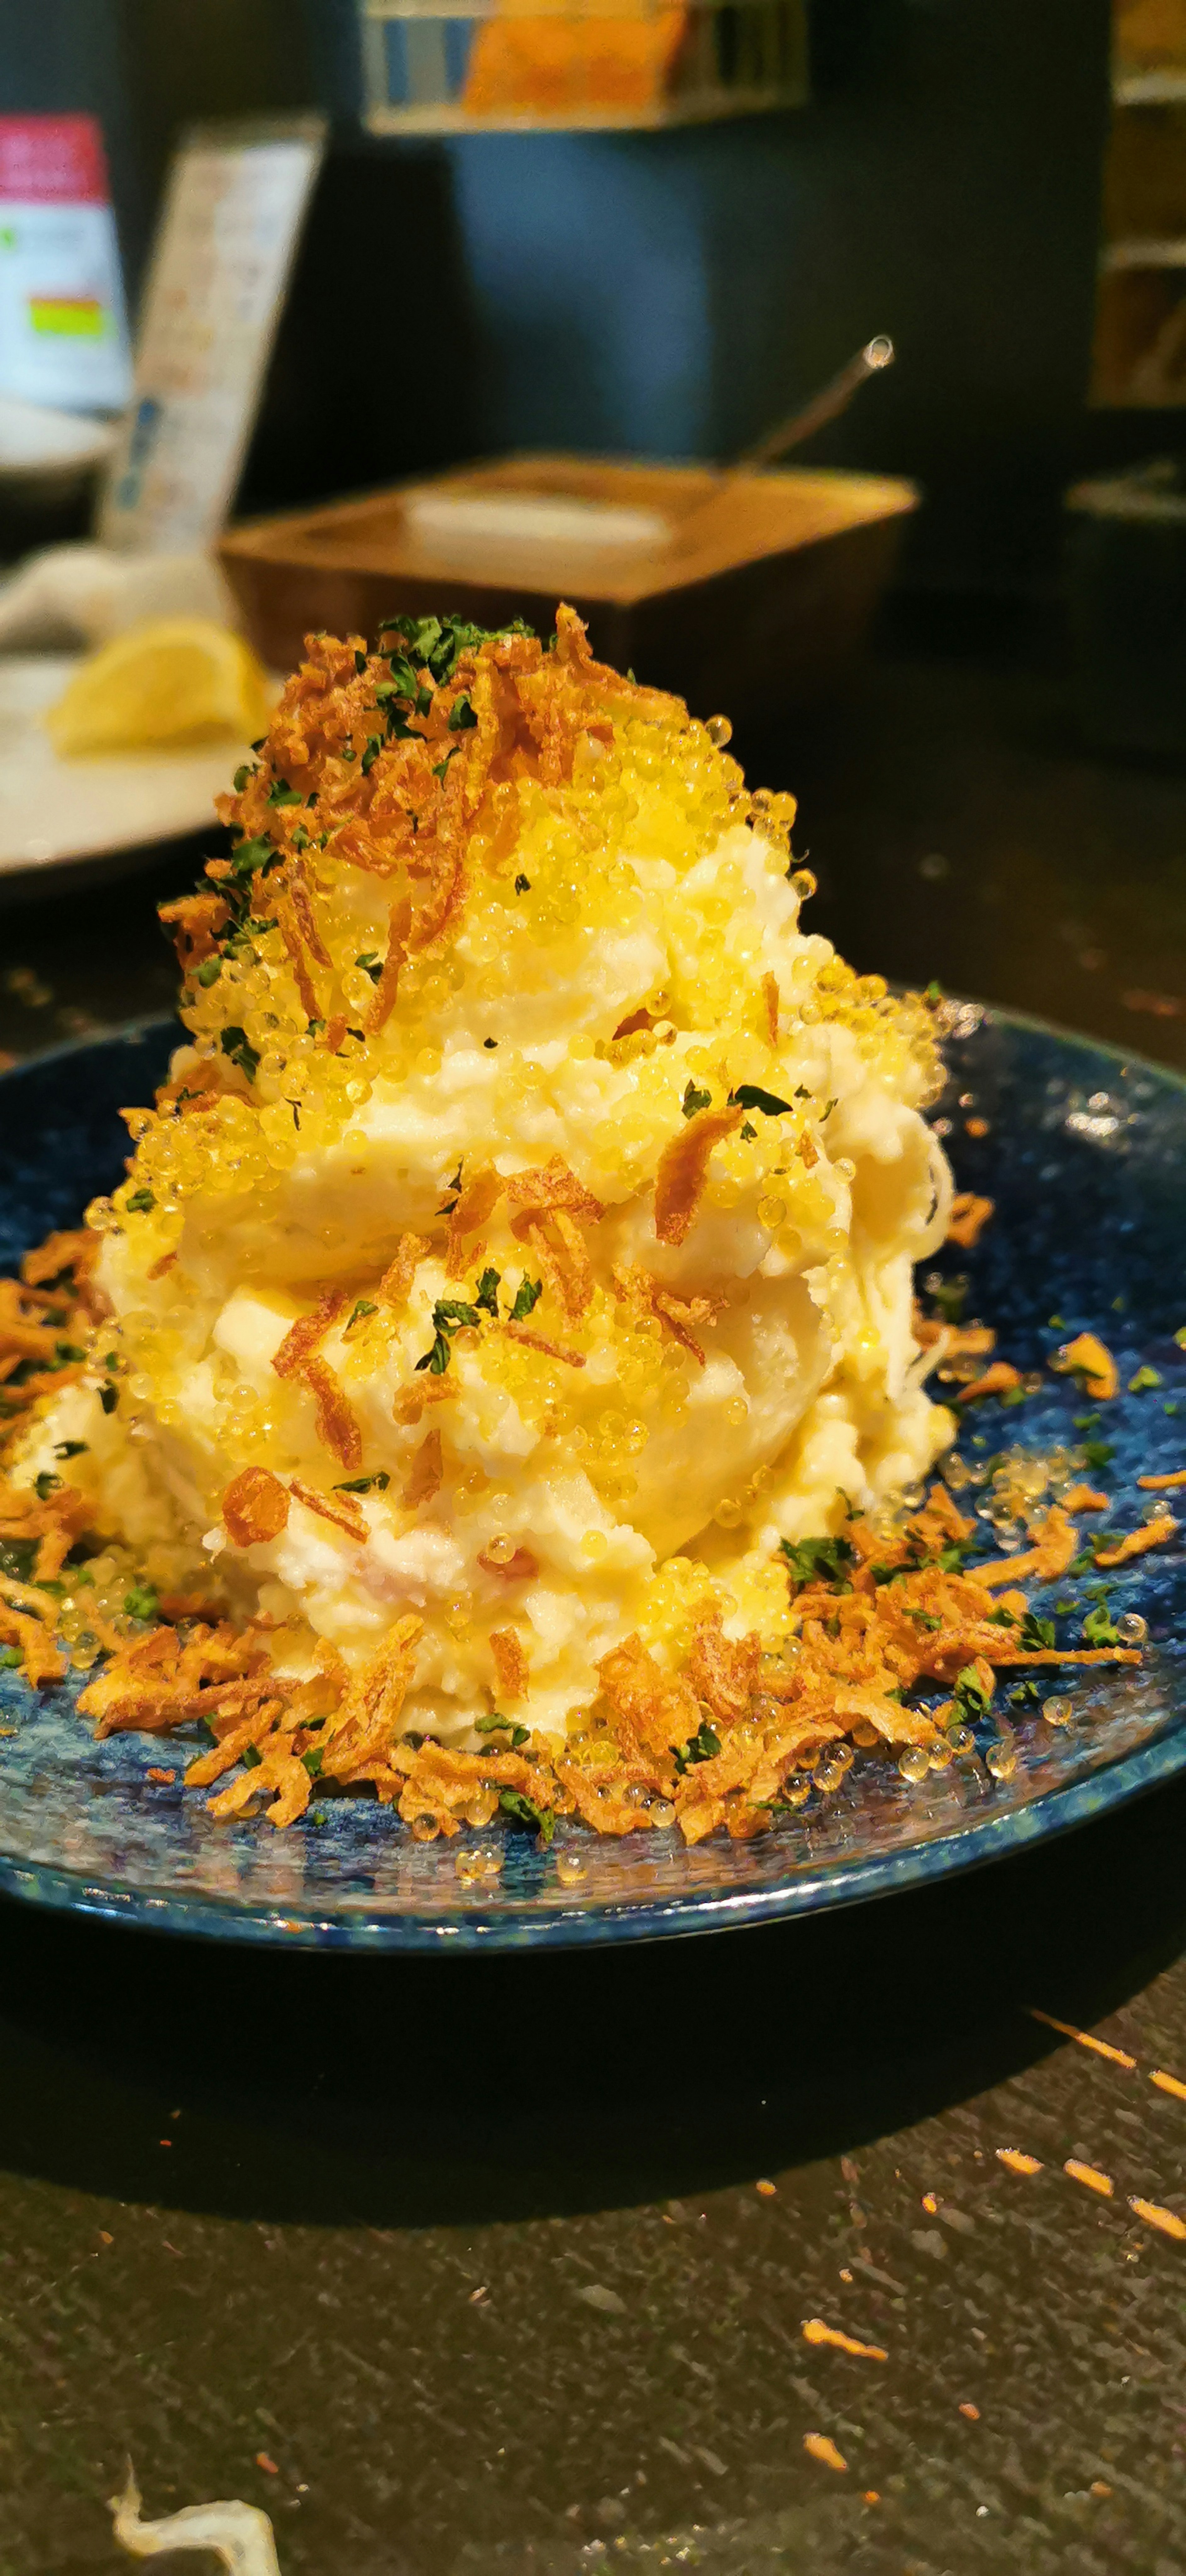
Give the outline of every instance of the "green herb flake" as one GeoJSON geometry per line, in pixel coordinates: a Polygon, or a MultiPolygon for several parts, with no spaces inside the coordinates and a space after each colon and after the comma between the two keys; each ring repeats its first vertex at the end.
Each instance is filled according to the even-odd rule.
{"type": "Polygon", "coordinates": [[[220,1032],[220,1043],[222,1050],[245,1075],[249,1081],[254,1081],[260,1059],[258,1051],[251,1047],[241,1026],[227,1026],[220,1032]]]}
{"type": "Polygon", "coordinates": [[[531,890],[530,881],[524,874],[518,874],[514,882],[514,889],[517,895],[531,890]]]}
{"type": "Polygon", "coordinates": [[[841,1537],[817,1537],[793,1542],[783,1539],[780,1549],[790,1568],[792,1579],[798,1588],[814,1582],[828,1583],[845,1592],[852,1590],[845,1571],[855,1560],[855,1550],[849,1541],[841,1537]]]}
{"type": "Polygon", "coordinates": [[[1097,1472],[1106,1468],[1111,1462],[1114,1456],[1114,1445],[1106,1442],[1088,1441],[1083,1444],[1083,1456],[1086,1465],[1097,1472]]]}
{"type": "Polygon", "coordinates": [[[201,988],[208,989],[216,982],[222,970],[223,959],[218,954],[204,960],[195,970],[195,980],[201,988]]]}
{"type": "Polygon", "coordinates": [[[524,1276],[516,1293],[510,1312],[510,1321],[524,1321],[531,1313],[542,1293],[543,1280],[533,1281],[524,1276]]]}
{"type": "Polygon", "coordinates": [[[321,1772],[324,1756],[324,1748],[319,1745],[309,1748],[299,1757],[312,1778],[318,1777],[321,1772]]]}
{"type": "Polygon", "coordinates": [[[254,1745],[247,1745],[240,1757],[244,1767],[251,1770],[262,1765],[262,1756],[254,1745]]]}
{"type": "Polygon", "coordinates": [[[516,1750],[529,1740],[529,1730],[511,1719],[495,1711],[474,1721],[478,1733],[487,1734],[504,1731],[510,1738],[510,1749],[516,1750]]]}
{"type": "Polygon", "coordinates": [[[54,1455],[62,1459],[68,1459],[86,1452],[89,1446],[88,1442],[77,1440],[65,1440],[55,1445],[54,1455]]]}
{"type": "Polygon", "coordinates": [[[539,1806],[522,1792],[514,1789],[503,1789],[500,1794],[499,1803],[501,1810],[515,1820],[535,1827],[545,1845],[549,1845],[554,1837],[556,1820],[553,1810],[539,1806]]]}
{"type": "Polygon", "coordinates": [[[467,696],[463,693],[455,700],[448,719],[448,730],[455,733],[476,727],[478,719],[467,696]]]}
{"type": "Polygon", "coordinates": [[[969,1285],[967,1278],[963,1276],[945,1281],[937,1281],[930,1291],[935,1305],[944,1323],[954,1328],[961,1322],[969,1285]]]}
{"type": "Polygon", "coordinates": [[[352,1479],[339,1481],[334,1485],[333,1490],[348,1493],[364,1495],[369,1493],[373,1490],[386,1491],[390,1482],[389,1471],[379,1470],[352,1479]]]}
{"type": "Polygon", "coordinates": [[[957,1678],[953,1695],[960,1714],[969,1722],[988,1716],[991,1699],[972,1664],[962,1669],[957,1678]]]}
{"type": "Polygon", "coordinates": [[[498,1314],[497,1292],[500,1285],[500,1274],[490,1266],[481,1271],[474,1300],[477,1307],[497,1320],[498,1314]]]}
{"type": "Polygon", "coordinates": [[[1089,1612],[1083,1622],[1082,1631],[1083,1639],[1089,1647],[1098,1648],[1116,1645],[1119,1641],[1119,1631],[1102,1601],[1089,1612]]]}
{"type": "Polygon", "coordinates": [[[302,792],[286,784],[281,778],[274,779],[266,800],[268,805],[277,808],[303,805],[302,792]]]}
{"type": "Polygon", "coordinates": [[[684,1118],[688,1119],[711,1105],[711,1090],[704,1088],[697,1088],[693,1081],[689,1079],[682,1100],[681,1107],[684,1118]]]}
{"type": "Polygon", "coordinates": [[[674,1757],[677,1771],[682,1775],[690,1767],[717,1757],[721,1749],[720,1740],[711,1726],[703,1721],[696,1734],[683,1745],[674,1749],[674,1757]]]}
{"type": "Polygon", "coordinates": [[[1159,1372],[1151,1366],[1142,1364],[1128,1382],[1128,1392],[1136,1394],[1160,1388],[1163,1382],[1159,1372]]]}
{"type": "Polygon", "coordinates": [[[109,1415],[115,1411],[119,1400],[119,1390],[114,1384],[107,1384],[99,1391],[101,1408],[105,1415],[109,1415]]]}
{"type": "Polygon", "coordinates": [[[1027,1652],[1041,1652],[1053,1649],[1056,1644],[1056,1631],[1052,1620],[1042,1618],[1028,1609],[1022,1618],[1018,1638],[1019,1645],[1027,1652]]]}
{"type": "Polygon", "coordinates": [[[378,757],[382,747],[381,738],[376,735],[368,737],[361,759],[361,771],[364,776],[368,776],[378,757]]]}
{"type": "Polygon", "coordinates": [[[145,1583],[133,1587],[125,1596],[123,1607],[126,1616],[147,1622],[157,1619],[159,1612],[159,1600],[155,1589],[145,1583]]]}
{"type": "Polygon", "coordinates": [[[128,1212],[145,1213],[149,1212],[156,1206],[155,1197],[152,1191],[146,1187],[141,1187],[129,1196],[126,1202],[128,1212]]]}
{"type": "Polygon", "coordinates": [[[379,1311],[374,1300],[360,1299],[355,1303],[344,1329],[348,1334],[355,1324],[379,1311]]]}
{"type": "MultiPolygon", "coordinates": [[[[749,1083],[742,1083],[729,1093],[729,1105],[760,1112],[771,1117],[789,1113],[793,1105],[759,1086],[749,1083]]],[[[830,1103],[829,1109],[836,1104],[830,1103]]]]}
{"type": "Polygon", "coordinates": [[[747,1120],[740,1129],[739,1134],[742,1141],[756,1141],[757,1131],[752,1124],[747,1120]]]}
{"type": "Polygon", "coordinates": [[[47,1501],[52,1493],[60,1489],[62,1479],[55,1473],[47,1469],[38,1473],[34,1481],[34,1489],[39,1501],[47,1501]]]}
{"type": "Polygon", "coordinates": [[[17,1668],[21,1664],[22,1658],[20,1650],[14,1647],[2,1647],[0,1651],[0,1669],[12,1670],[17,1668]]]}

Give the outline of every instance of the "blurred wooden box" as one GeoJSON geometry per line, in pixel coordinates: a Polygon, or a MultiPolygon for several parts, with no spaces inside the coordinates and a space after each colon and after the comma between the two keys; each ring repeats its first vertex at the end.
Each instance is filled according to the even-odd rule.
{"type": "Polygon", "coordinates": [[[766,714],[825,695],[866,636],[918,492],[907,481],[836,471],[750,471],[603,462],[557,455],[521,455],[317,509],[242,524],[226,534],[219,551],[253,645],[270,666],[288,668],[299,659],[309,629],[374,636],[380,621],[400,612],[454,611],[492,628],[520,616],[544,636],[552,631],[558,599],[567,599],[588,622],[593,649],[606,660],[685,697],[695,713],[766,714]]]}

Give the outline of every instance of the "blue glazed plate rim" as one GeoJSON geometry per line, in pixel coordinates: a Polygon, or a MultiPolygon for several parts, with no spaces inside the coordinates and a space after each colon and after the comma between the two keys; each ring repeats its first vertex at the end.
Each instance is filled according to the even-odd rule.
{"type": "MultiPolygon", "coordinates": [[[[493,1908],[459,1903],[453,1911],[287,1902],[128,1882],[0,1852],[0,1893],[47,1908],[183,1935],[301,1949],[400,1950],[440,1954],[667,1939],[850,1905],[940,1879],[1027,1849],[1149,1792],[1186,1770],[1186,1709],[1170,1707],[1156,1736],[1070,1782],[1040,1792],[1021,1806],[975,1818],[892,1851],[794,1866],[774,1885],[693,1889],[637,1898],[579,1898],[541,1906],[512,1899],[493,1908]]],[[[1060,1047],[1148,1075],[1163,1089],[1186,1095],[1186,1074],[1110,1042],[972,997],[950,996],[953,1003],[979,1011],[986,1022],[1053,1041],[1060,1047]]],[[[153,1014],[111,1029],[81,1035],[18,1063],[0,1076],[0,1090],[99,1048],[160,1039],[179,1024],[173,1014],[153,1014]]]]}
{"type": "Polygon", "coordinates": [[[100,1881],[47,1864],[22,1862],[0,1853],[0,1892],[39,1906],[176,1934],[303,1949],[400,1950],[436,1953],[583,1946],[599,1938],[647,1942],[742,1926],[868,1901],[1018,1853],[1152,1790],[1186,1769],[1186,1726],[1179,1721],[1171,1732],[1076,1782],[1033,1799],[1022,1807],[866,1860],[801,1870],[777,1885],[747,1890],[701,1891],[646,1901],[598,1902],[539,1910],[510,1904],[493,1913],[461,1908],[454,1915],[313,1908],[225,1900],[211,1893],[195,1897],[125,1885],[115,1878],[100,1881]]]}

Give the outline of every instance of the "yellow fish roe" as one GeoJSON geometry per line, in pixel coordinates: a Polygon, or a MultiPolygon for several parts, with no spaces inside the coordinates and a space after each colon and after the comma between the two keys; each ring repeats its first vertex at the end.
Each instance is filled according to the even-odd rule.
{"type": "Polygon", "coordinates": [[[815,883],[792,857],[793,798],[750,791],[714,725],[592,659],[579,620],[562,606],[553,642],[435,619],[398,621],[378,641],[312,636],[262,743],[219,806],[233,843],[195,896],[164,908],[182,959],[184,1045],[154,1106],[125,1112],[134,1150],[125,1183],[95,1207],[104,1360],[53,1399],[25,1436],[24,1472],[35,1475],[61,1435],[86,1440],[78,1478],[112,1547],[167,1550],[171,1584],[279,1622],[293,1657],[334,1650],[356,1672],[408,1616],[420,1621],[404,1722],[458,1742],[504,1697],[550,1737],[589,1736],[599,1662],[634,1631],[675,1671],[714,1599],[729,1635],[783,1650],[789,1613],[777,1541],[830,1530],[916,1481],[950,1437],[950,1418],[927,1401],[910,1323],[912,1265],[942,1237],[950,1197],[946,1165],[921,1115],[940,1082],[929,1007],[856,974],[798,919],[815,883]],[[273,1530],[224,1502],[231,1487],[266,1494],[273,1530]]]}

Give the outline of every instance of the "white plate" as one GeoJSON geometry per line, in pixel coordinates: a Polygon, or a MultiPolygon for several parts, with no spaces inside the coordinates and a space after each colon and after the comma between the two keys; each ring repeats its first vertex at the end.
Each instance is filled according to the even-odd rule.
{"type": "Polygon", "coordinates": [[[81,656],[42,655],[0,657],[0,878],[119,853],[214,827],[213,796],[227,788],[248,750],[230,737],[192,749],[115,754],[66,760],[56,754],[41,718],[61,694],[81,656]]]}

